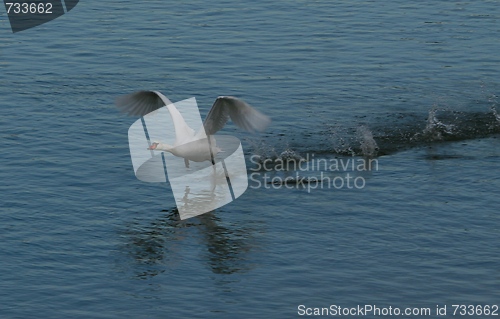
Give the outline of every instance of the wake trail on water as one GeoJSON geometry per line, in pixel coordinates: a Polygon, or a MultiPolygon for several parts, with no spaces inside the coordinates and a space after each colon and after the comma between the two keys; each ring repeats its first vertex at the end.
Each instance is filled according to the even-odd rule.
{"type": "Polygon", "coordinates": [[[253,162],[271,161],[277,163],[293,161],[306,161],[305,154],[314,154],[318,156],[357,156],[375,158],[379,156],[388,155],[412,148],[435,145],[442,143],[483,138],[500,134],[500,116],[494,104],[488,112],[470,112],[439,109],[435,106],[430,109],[427,115],[414,113],[396,114],[391,114],[384,118],[379,117],[371,124],[357,123],[353,126],[347,126],[341,123],[327,124],[320,128],[320,132],[303,134],[299,136],[279,136],[279,141],[275,141],[272,137],[257,142],[249,140],[251,147],[250,154],[253,162]]]}

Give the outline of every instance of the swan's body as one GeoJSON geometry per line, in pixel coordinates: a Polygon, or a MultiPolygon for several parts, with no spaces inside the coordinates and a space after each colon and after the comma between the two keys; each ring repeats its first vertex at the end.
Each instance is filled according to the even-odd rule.
{"type": "Polygon", "coordinates": [[[270,119],[243,101],[234,97],[221,96],[216,99],[203,124],[203,127],[196,132],[186,124],[185,120],[175,106],[162,93],[155,91],[140,91],[118,98],[115,103],[119,109],[131,115],[136,115],[143,116],[166,105],[172,119],[174,126],[176,138],[173,145],[165,144],[157,141],[153,142],[149,149],[154,150],[168,151],[174,155],[185,159],[186,167],[189,167],[189,161],[199,162],[208,161],[214,162],[214,156],[222,150],[216,146],[215,138],[212,135],[223,128],[229,118],[238,126],[247,131],[263,131],[270,123],[270,119]]]}
{"type": "Polygon", "coordinates": [[[215,145],[215,141],[212,136],[212,140],[209,144],[208,139],[205,138],[192,141],[185,144],[182,144],[175,146],[170,145],[159,142],[154,142],[149,149],[159,151],[165,151],[169,152],[175,156],[184,158],[186,167],[189,167],[189,161],[200,162],[206,161],[210,161],[214,162],[213,157],[222,150],[215,145]]]}

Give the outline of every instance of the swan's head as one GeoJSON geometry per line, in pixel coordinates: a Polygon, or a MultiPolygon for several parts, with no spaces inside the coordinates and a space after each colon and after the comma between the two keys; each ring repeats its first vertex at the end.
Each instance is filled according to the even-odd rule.
{"type": "Polygon", "coordinates": [[[152,143],[150,147],[148,147],[148,150],[156,150],[158,147],[160,143],[155,141],[155,142],[152,143]]]}
{"type": "Polygon", "coordinates": [[[149,150],[157,150],[170,151],[170,150],[172,147],[170,145],[164,144],[160,142],[156,141],[154,141],[148,149],[149,150]]]}

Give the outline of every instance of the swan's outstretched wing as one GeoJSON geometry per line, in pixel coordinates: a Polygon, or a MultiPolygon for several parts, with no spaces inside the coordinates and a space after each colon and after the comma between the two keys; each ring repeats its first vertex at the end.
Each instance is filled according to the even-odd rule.
{"type": "Polygon", "coordinates": [[[128,115],[144,116],[166,105],[173,122],[176,135],[176,140],[174,144],[175,145],[186,143],[191,141],[195,133],[187,124],[182,116],[173,103],[168,98],[158,91],[140,91],[120,97],[116,101],[117,107],[121,110],[128,113],[128,115]]]}
{"type": "Polygon", "coordinates": [[[122,96],[117,98],[115,102],[116,106],[123,112],[131,116],[143,116],[162,107],[166,105],[172,104],[169,99],[159,92],[153,91],[139,91],[134,93],[122,96]]]}
{"type": "Polygon", "coordinates": [[[220,96],[215,101],[204,122],[205,131],[207,135],[213,135],[223,127],[229,118],[239,127],[247,131],[253,132],[254,131],[264,131],[271,122],[270,118],[255,109],[245,102],[235,97],[220,96]]]}

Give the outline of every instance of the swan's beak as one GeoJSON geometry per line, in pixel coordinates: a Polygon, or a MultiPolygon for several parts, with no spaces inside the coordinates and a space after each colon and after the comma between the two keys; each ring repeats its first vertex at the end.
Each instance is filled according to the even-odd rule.
{"type": "Polygon", "coordinates": [[[158,144],[159,143],[154,143],[147,149],[150,150],[155,150],[157,148],[158,144]]]}

